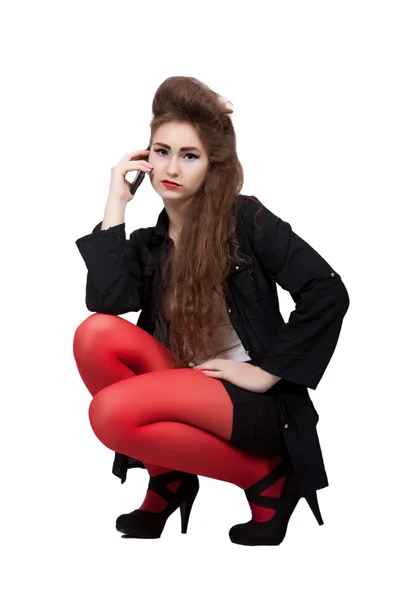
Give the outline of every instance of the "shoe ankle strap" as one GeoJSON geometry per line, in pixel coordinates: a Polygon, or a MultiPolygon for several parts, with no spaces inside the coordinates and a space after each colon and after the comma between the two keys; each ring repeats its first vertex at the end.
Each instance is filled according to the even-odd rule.
{"type": "Polygon", "coordinates": [[[268,475],[245,490],[245,493],[248,500],[258,505],[265,505],[260,503],[265,500],[265,504],[266,507],[275,508],[281,498],[276,498],[269,496],[261,496],[261,493],[265,491],[274,483],[287,473],[290,466],[288,459],[284,458],[268,475]]]}
{"type": "Polygon", "coordinates": [[[156,493],[170,503],[176,500],[176,493],[172,492],[167,486],[167,484],[183,479],[185,473],[177,470],[174,470],[154,476],[150,476],[148,488],[156,493]]]}

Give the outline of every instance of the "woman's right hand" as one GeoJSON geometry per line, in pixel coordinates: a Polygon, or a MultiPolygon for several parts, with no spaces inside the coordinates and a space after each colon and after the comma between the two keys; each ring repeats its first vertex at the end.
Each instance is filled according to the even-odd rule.
{"type": "Polygon", "coordinates": [[[145,160],[140,160],[140,157],[149,155],[150,151],[148,150],[140,150],[127,153],[111,170],[111,179],[109,193],[109,198],[128,203],[133,197],[130,191],[131,183],[125,179],[126,174],[131,171],[141,171],[148,173],[152,171],[153,167],[145,160]]]}

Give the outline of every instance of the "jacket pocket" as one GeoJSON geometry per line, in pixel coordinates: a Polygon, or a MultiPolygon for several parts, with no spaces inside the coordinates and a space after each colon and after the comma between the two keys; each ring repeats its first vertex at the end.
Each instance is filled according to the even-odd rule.
{"type": "Polygon", "coordinates": [[[230,275],[231,282],[235,287],[237,291],[237,296],[240,302],[244,305],[258,301],[264,296],[256,285],[255,280],[251,277],[248,266],[240,264],[233,265],[230,275]]]}

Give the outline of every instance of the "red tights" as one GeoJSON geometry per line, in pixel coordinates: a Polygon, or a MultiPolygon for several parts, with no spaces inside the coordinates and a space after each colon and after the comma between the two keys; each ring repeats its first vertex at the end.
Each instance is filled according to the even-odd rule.
{"type": "MultiPolygon", "coordinates": [[[[248,452],[230,443],[233,418],[233,407],[230,397],[220,381],[190,368],[174,369],[170,350],[141,328],[118,316],[96,313],[91,315],[80,324],[74,335],[73,350],[78,370],[82,379],[93,398],[89,407],[89,420],[95,435],[108,449],[142,460],[151,477],[172,470],[179,470],[232,483],[244,489],[263,478],[283,459],[279,456],[271,457],[248,452]]],[[[149,489],[141,508],[156,511],[163,510],[168,502],[149,489]]],[[[268,521],[275,513],[274,509],[260,507],[250,504],[253,520],[268,521]]],[[[281,478],[263,494],[277,497],[281,494],[284,478],[281,478]]]]}

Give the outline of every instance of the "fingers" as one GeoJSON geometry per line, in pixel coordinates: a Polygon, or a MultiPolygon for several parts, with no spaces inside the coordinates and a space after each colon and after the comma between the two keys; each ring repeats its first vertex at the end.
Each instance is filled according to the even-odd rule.
{"type": "Polygon", "coordinates": [[[124,156],[126,157],[145,156],[146,156],[151,152],[148,150],[144,149],[142,150],[138,150],[129,152],[124,156]]]}

